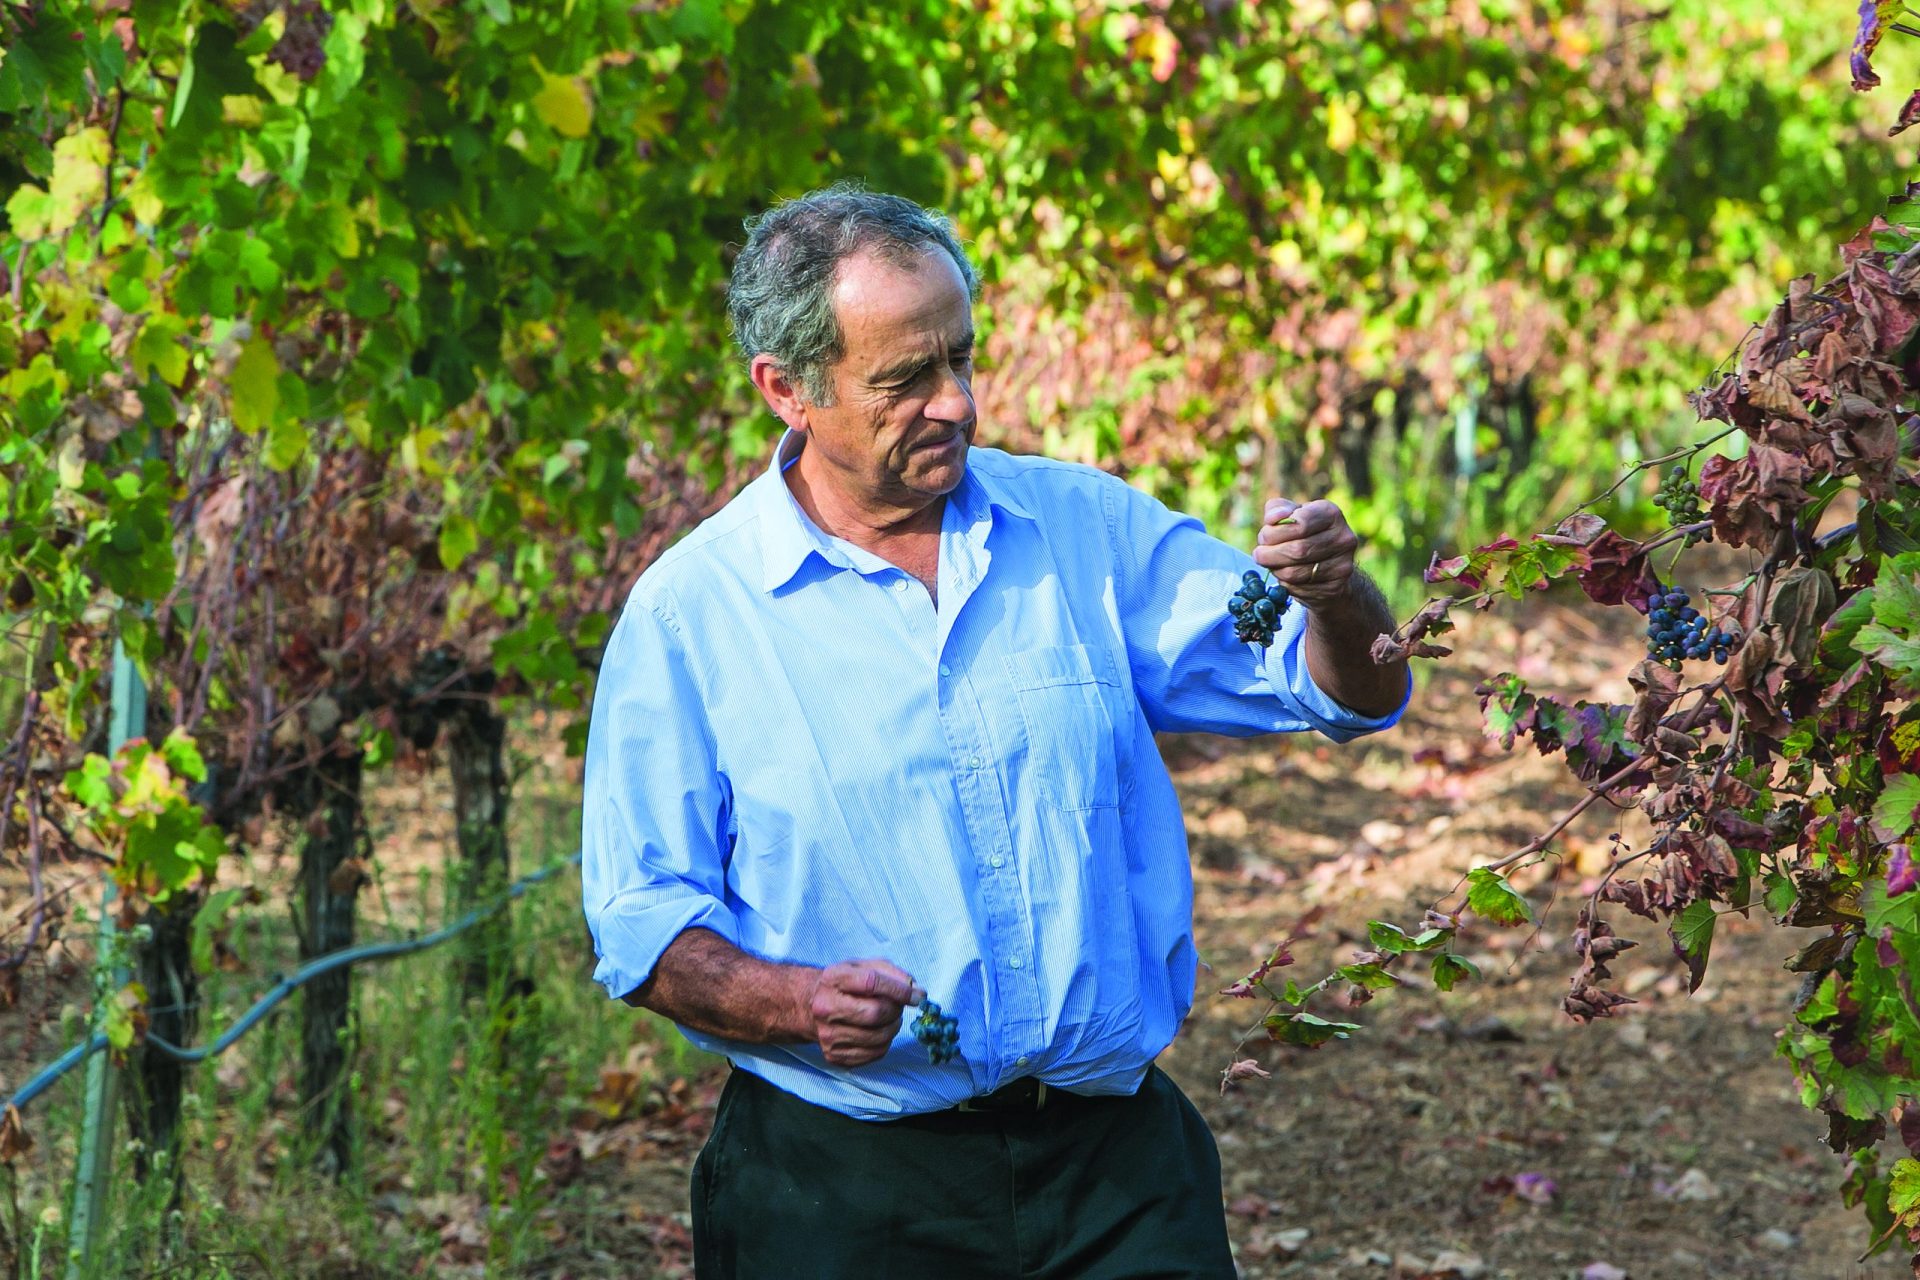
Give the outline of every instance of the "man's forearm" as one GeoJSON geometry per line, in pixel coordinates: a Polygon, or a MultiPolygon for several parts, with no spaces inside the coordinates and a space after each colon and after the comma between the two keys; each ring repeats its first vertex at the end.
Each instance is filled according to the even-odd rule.
{"type": "Polygon", "coordinates": [[[1404,660],[1382,665],[1372,661],[1371,648],[1376,636],[1394,629],[1394,620],[1382,594],[1366,574],[1354,572],[1346,597],[1338,603],[1316,606],[1310,610],[1305,646],[1308,668],[1317,686],[1352,711],[1368,717],[1386,716],[1400,706],[1407,687],[1408,667],[1404,660]]]}
{"type": "Polygon", "coordinates": [[[649,980],[622,999],[630,1005],[648,1008],[680,1024],[708,1034],[748,1043],[777,1043],[813,1040],[815,1024],[807,1012],[807,1000],[819,978],[819,970],[806,966],[776,964],[748,954],[710,930],[692,927],[679,934],[662,954],[649,980]]]}

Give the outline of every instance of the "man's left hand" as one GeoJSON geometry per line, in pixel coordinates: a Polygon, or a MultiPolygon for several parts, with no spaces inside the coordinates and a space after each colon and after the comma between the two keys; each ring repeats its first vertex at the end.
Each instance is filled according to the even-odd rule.
{"type": "Polygon", "coordinates": [[[1310,607],[1332,604],[1348,598],[1359,540],[1336,503],[1323,499],[1301,505],[1279,497],[1269,499],[1252,558],[1273,574],[1294,596],[1310,607]]]}

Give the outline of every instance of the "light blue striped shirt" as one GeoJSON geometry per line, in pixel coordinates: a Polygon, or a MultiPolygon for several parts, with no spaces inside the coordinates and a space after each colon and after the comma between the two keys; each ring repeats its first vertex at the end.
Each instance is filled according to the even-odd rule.
{"type": "Polygon", "coordinates": [[[615,998],[638,988],[680,931],[700,926],[765,959],[816,965],[879,956],[902,967],[959,1021],[960,1058],[935,1067],[904,1025],[887,1057],[858,1069],[827,1066],[816,1044],[739,1044],[688,1030],[689,1039],[805,1100],[866,1120],[941,1109],[1025,1075],[1084,1093],[1130,1093],[1190,1009],[1195,981],[1191,875],[1182,816],[1153,732],[1205,732],[1236,736],[1315,729],[1340,742],[1397,722],[1354,715],[1313,685],[1305,666],[1303,608],[1291,608],[1270,651],[1236,641],[1224,605],[1252,558],[1099,469],[977,447],[943,511],[936,602],[917,580],[873,554],[818,529],[772,466],[641,575],[612,634],[601,666],[585,763],[583,899],[599,960],[595,976],[615,998]]]}

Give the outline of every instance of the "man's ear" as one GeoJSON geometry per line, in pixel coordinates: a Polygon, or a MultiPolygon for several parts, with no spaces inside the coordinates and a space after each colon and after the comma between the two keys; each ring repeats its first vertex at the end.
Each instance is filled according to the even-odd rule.
{"type": "Polygon", "coordinates": [[[808,429],[808,403],[802,394],[798,383],[774,357],[765,352],[753,357],[749,369],[750,378],[773,412],[791,429],[804,432],[808,429]]]}

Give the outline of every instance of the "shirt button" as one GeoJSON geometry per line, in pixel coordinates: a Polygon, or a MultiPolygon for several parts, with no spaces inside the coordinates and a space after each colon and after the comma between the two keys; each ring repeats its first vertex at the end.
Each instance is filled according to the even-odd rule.
{"type": "Polygon", "coordinates": [[[941,663],[938,668],[939,674],[943,677],[951,676],[952,673],[949,665],[945,663],[941,663]]]}
{"type": "Polygon", "coordinates": [[[1009,964],[1010,968],[1017,970],[1023,968],[1023,960],[1017,956],[1010,959],[1009,964]]]}
{"type": "Polygon", "coordinates": [[[908,588],[908,584],[904,578],[897,578],[893,583],[893,590],[897,592],[905,592],[908,588]]]}
{"type": "Polygon", "coordinates": [[[990,866],[995,869],[1001,868],[1004,864],[1004,857],[995,854],[990,860],[990,866]]]}
{"type": "Polygon", "coordinates": [[[982,769],[983,762],[981,757],[977,755],[973,755],[968,758],[967,764],[970,769],[977,770],[982,769]]]}
{"type": "Polygon", "coordinates": [[[1016,1061],[1016,1066],[1025,1068],[1030,1062],[1030,1057],[1022,1054],[1016,1061]]]}

